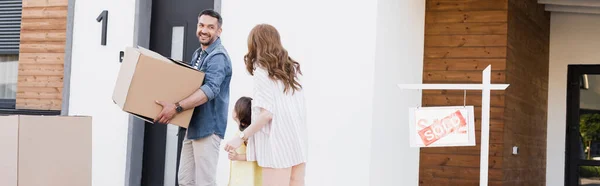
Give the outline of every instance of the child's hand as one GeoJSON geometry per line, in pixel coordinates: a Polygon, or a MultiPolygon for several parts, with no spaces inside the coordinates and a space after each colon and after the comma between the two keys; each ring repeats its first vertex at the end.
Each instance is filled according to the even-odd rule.
{"type": "Polygon", "coordinates": [[[239,161],[239,157],[237,152],[235,150],[231,150],[230,152],[229,150],[228,157],[229,159],[233,161],[239,161]]]}

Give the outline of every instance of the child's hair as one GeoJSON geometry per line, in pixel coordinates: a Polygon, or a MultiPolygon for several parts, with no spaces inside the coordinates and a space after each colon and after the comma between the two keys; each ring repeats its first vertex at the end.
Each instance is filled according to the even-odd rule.
{"type": "Polygon", "coordinates": [[[243,131],[250,125],[251,121],[251,104],[252,98],[248,97],[242,97],[237,100],[237,101],[234,107],[234,111],[236,114],[240,122],[239,127],[240,131],[243,131]]]}

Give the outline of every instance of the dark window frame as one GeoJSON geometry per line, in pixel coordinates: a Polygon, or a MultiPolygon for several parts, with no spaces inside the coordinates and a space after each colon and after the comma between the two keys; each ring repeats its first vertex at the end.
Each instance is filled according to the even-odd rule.
{"type": "Polygon", "coordinates": [[[580,91],[583,89],[588,87],[582,85],[584,79],[585,79],[583,75],[600,75],[600,65],[568,65],[567,82],[566,117],[566,121],[565,128],[566,126],[565,147],[565,174],[564,185],[579,185],[579,166],[600,166],[600,161],[592,160],[584,160],[579,157],[580,147],[578,135],[579,135],[579,122],[581,114],[590,113],[596,113],[600,111],[580,108],[580,91]]]}
{"type": "Polygon", "coordinates": [[[62,114],[60,110],[45,110],[25,109],[17,109],[16,106],[16,99],[0,99],[0,115],[58,115],[62,114]]]}

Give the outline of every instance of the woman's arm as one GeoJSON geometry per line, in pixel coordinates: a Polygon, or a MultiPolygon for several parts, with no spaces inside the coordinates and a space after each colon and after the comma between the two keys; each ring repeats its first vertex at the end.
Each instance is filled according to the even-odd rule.
{"type": "Polygon", "coordinates": [[[273,116],[272,113],[265,109],[261,108],[260,107],[260,112],[257,119],[256,119],[255,123],[254,123],[249,126],[243,131],[244,135],[244,141],[248,139],[248,137],[252,136],[253,135],[258,131],[264,127],[267,123],[271,122],[273,116]]]}
{"type": "Polygon", "coordinates": [[[243,139],[239,137],[234,137],[234,139],[230,140],[225,146],[225,151],[230,152],[240,147],[243,142],[248,139],[248,137],[253,135],[258,131],[264,127],[267,123],[271,122],[273,116],[272,113],[265,109],[261,108],[260,112],[256,121],[243,131],[244,136],[243,139]]]}

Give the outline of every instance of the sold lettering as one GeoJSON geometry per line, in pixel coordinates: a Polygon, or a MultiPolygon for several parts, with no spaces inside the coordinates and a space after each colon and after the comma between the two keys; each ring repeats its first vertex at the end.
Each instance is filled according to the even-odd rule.
{"type": "MultiPolygon", "coordinates": [[[[458,109],[457,111],[445,117],[440,120],[436,119],[428,126],[424,128],[418,132],[425,146],[427,146],[452,133],[466,133],[466,127],[467,127],[465,119],[458,109]]],[[[426,119],[422,119],[417,122],[422,127],[430,123],[426,119]]]]}

